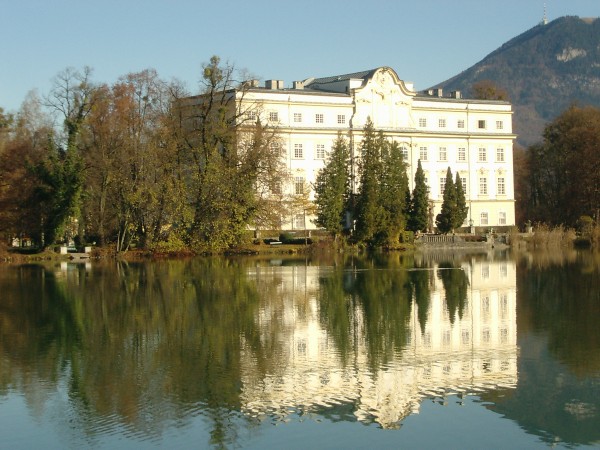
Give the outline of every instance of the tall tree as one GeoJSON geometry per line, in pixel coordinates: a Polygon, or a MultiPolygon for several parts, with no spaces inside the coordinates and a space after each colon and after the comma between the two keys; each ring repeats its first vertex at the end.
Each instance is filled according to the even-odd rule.
{"type": "Polygon", "coordinates": [[[443,202],[441,207],[441,211],[436,218],[436,225],[439,231],[445,234],[454,230],[458,215],[457,206],[457,191],[453,179],[450,167],[448,167],[445,181],[443,197],[443,202]]]}
{"type": "Polygon", "coordinates": [[[258,205],[262,198],[256,194],[256,186],[274,186],[282,183],[285,174],[280,146],[272,145],[278,138],[274,129],[250,118],[249,111],[256,111],[257,106],[245,100],[245,94],[250,87],[249,83],[234,79],[237,73],[232,65],[222,63],[215,55],[203,68],[203,92],[192,100],[181,100],[180,105],[185,115],[184,127],[185,131],[184,140],[189,166],[186,181],[190,195],[191,221],[188,229],[190,242],[199,249],[220,250],[242,242],[249,224],[253,223],[261,209],[258,205]]]}
{"type": "Polygon", "coordinates": [[[408,224],[408,229],[415,232],[427,230],[428,223],[429,191],[426,181],[425,173],[422,168],[421,162],[419,159],[414,181],[415,181],[412,196],[408,224]]]}
{"type": "Polygon", "coordinates": [[[530,173],[529,181],[531,197],[531,212],[533,220],[574,226],[582,215],[600,217],[600,151],[599,147],[600,137],[600,109],[592,107],[581,107],[571,106],[545,128],[543,142],[530,147],[528,151],[528,166],[530,173]]]}
{"type": "Polygon", "coordinates": [[[346,215],[349,210],[350,188],[351,175],[350,170],[350,154],[348,142],[339,134],[331,149],[324,166],[317,175],[315,185],[316,224],[324,228],[333,235],[335,239],[342,235],[345,228],[346,215]]]}
{"type": "Polygon", "coordinates": [[[63,117],[64,137],[61,141],[57,140],[49,145],[49,156],[47,160],[35,166],[33,172],[40,182],[37,192],[38,200],[43,203],[42,209],[47,216],[43,217],[44,245],[49,245],[65,239],[64,233],[75,224],[83,225],[81,209],[83,186],[83,172],[84,166],[79,146],[81,130],[94,102],[96,89],[91,80],[91,69],[86,66],[82,72],[69,68],[55,76],[52,89],[46,100],[48,106],[63,117]]]}
{"type": "Polygon", "coordinates": [[[356,236],[358,240],[366,242],[372,245],[380,245],[384,243],[385,239],[384,227],[386,212],[381,202],[381,187],[380,182],[383,174],[382,151],[385,146],[385,139],[382,132],[376,132],[370,118],[365,125],[363,137],[361,144],[361,154],[358,166],[359,174],[359,185],[356,204],[356,236]]]}
{"type": "Polygon", "coordinates": [[[400,235],[406,228],[407,221],[406,214],[406,194],[409,189],[407,171],[407,165],[404,159],[400,145],[396,142],[385,142],[383,149],[381,185],[381,203],[386,212],[386,216],[384,226],[387,240],[386,245],[394,247],[399,243],[400,235]]]}
{"type": "Polygon", "coordinates": [[[456,209],[455,221],[453,224],[454,229],[461,227],[464,222],[468,216],[469,207],[467,205],[465,192],[464,187],[459,172],[457,172],[454,184],[456,191],[456,209]]]}

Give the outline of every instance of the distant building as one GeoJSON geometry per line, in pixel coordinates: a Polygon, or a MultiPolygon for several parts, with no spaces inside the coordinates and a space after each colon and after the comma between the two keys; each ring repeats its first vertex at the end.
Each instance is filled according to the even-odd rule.
{"type": "MultiPolygon", "coordinates": [[[[403,149],[409,168],[409,179],[411,191],[419,158],[425,172],[433,206],[433,218],[440,212],[447,169],[451,168],[454,177],[459,173],[465,188],[469,213],[464,225],[499,229],[515,225],[513,161],[512,107],[510,103],[502,101],[463,99],[459,91],[445,96],[440,88],[417,94],[411,84],[400,79],[394,70],[387,66],[362,72],[294,82],[292,87],[286,88],[282,80],[267,80],[264,86],[252,81],[243,92],[235,90],[236,100],[247,105],[248,119],[267,123],[277,128],[283,144],[286,162],[291,178],[285,192],[292,194],[315,181],[318,171],[323,167],[329,151],[339,132],[349,139],[354,162],[358,156],[364,127],[369,117],[377,130],[382,130],[389,139],[398,142],[403,149]]],[[[297,229],[316,228],[309,218],[296,214],[288,218],[284,228],[297,229]]]]}

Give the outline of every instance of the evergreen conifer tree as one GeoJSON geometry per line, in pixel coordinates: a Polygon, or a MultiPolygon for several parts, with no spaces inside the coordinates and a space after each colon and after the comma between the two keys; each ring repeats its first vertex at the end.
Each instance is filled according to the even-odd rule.
{"type": "Polygon", "coordinates": [[[400,234],[406,229],[406,194],[408,187],[407,167],[403,157],[401,148],[397,142],[385,142],[383,147],[382,160],[382,167],[383,173],[380,181],[381,199],[381,204],[386,212],[382,231],[385,235],[386,240],[385,245],[390,246],[396,246],[399,242],[400,234]]]}
{"type": "Polygon", "coordinates": [[[316,224],[324,228],[333,235],[336,240],[343,233],[345,224],[345,216],[348,209],[348,205],[350,194],[350,156],[348,142],[339,134],[333,145],[331,153],[328,157],[324,167],[319,172],[316,177],[315,186],[316,224]]]}
{"type": "Polygon", "coordinates": [[[425,175],[421,165],[420,159],[415,174],[415,185],[413,191],[410,208],[410,213],[409,218],[408,229],[415,232],[420,231],[424,231],[427,229],[428,217],[428,188],[425,179],[425,175]]]}
{"type": "Polygon", "coordinates": [[[465,193],[464,188],[462,181],[458,172],[457,171],[455,180],[456,198],[456,206],[457,210],[456,215],[456,220],[452,227],[455,229],[461,227],[468,215],[469,206],[467,206],[465,193]]]}
{"type": "Polygon", "coordinates": [[[441,211],[436,218],[436,225],[439,231],[445,234],[449,232],[453,231],[458,216],[457,205],[457,193],[450,167],[448,167],[446,177],[443,196],[443,201],[441,211]]]}
{"type": "Polygon", "coordinates": [[[381,186],[380,182],[383,170],[381,152],[386,143],[382,132],[376,133],[372,121],[368,118],[364,131],[361,147],[361,157],[359,163],[359,188],[356,201],[356,238],[372,245],[379,245],[385,237],[382,234],[382,226],[385,221],[386,212],[381,203],[381,186]]]}

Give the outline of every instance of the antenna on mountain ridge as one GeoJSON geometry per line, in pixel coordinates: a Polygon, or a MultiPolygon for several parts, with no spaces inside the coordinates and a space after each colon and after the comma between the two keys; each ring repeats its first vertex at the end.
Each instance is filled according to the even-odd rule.
{"type": "Polygon", "coordinates": [[[541,24],[543,25],[547,25],[548,21],[547,16],[546,4],[544,1],[544,11],[543,18],[541,24]]]}

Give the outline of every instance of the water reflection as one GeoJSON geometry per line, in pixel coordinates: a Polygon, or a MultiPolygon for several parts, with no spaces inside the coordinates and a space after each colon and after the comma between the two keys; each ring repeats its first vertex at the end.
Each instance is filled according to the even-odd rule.
{"type": "MultiPolygon", "coordinates": [[[[512,258],[500,254],[463,255],[438,253],[426,255],[380,255],[365,259],[245,259],[205,258],[180,261],[129,264],[112,262],[4,267],[0,272],[0,423],[27,422],[55,427],[61,437],[56,446],[107,446],[110,438],[161,445],[167,437],[199,429],[201,443],[216,446],[244,446],[244,437],[266,424],[298,419],[299,415],[335,423],[339,421],[373,424],[383,428],[398,428],[410,414],[423,414],[423,400],[431,399],[440,404],[473,395],[527,431],[550,442],[591,443],[600,440],[600,327],[600,281],[598,256],[570,252],[566,258],[527,256],[512,258]],[[28,412],[18,415],[14,403],[23,401],[28,412]]],[[[6,438],[21,447],[35,437],[16,433],[6,438]]],[[[41,433],[35,446],[42,446],[49,437],[41,433]]],[[[197,435],[181,446],[198,441],[197,435]]]]}
{"type": "Polygon", "coordinates": [[[352,413],[354,420],[379,423],[383,428],[396,428],[408,414],[417,413],[424,397],[444,399],[447,395],[472,393],[488,389],[515,387],[517,378],[516,303],[516,265],[510,261],[471,261],[462,264],[434,263],[420,267],[373,268],[367,272],[362,265],[335,269],[315,266],[257,266],[248,270],[248,277],[259,283],[275,283],[278,287],[277,302],[266,298],[256,319],[261,340],[278,342],[277,367],[265,373],[257,366],[258,360],[250,349],[242,344],[242,408],[250,414],[259,417],[283,417],[293,411],[305,413],[341,410],[352,413]],[[350,403],[353,408],[340,408],[350,403]],[[374,308],[382,314],[373,315],[374,308]]]}

